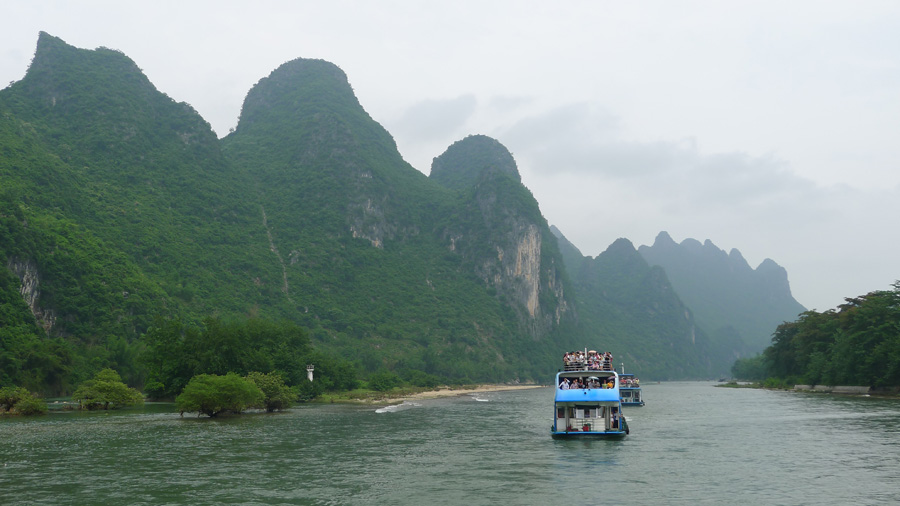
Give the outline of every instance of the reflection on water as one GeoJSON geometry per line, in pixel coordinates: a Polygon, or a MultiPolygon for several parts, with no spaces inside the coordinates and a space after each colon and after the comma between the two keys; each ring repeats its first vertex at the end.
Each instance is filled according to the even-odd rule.
{"type": "Polygon", "coordinates": [[[632,434],[621,440],[554,440],[548,435],[552,414],[552,390],[546,389],[488,393],[383,406],[306,405],[278,414],[253,414],[217,419],[180,417],[169,404],[152,404],[139,411],[103,413],[57,412],[43,418],[0,418],[0,482],[5,504],[373,504],[420,504],[423,498],[438,504],[551,504],[565,497],[565,504],[621,503],[626,504],[830,504],[894,502],[897,488],[896,463],[900,454],[900,402],[893,400],[716,388],[709,383],[668,383],[643,387],[648,406],[625,408],[632,434]]]}

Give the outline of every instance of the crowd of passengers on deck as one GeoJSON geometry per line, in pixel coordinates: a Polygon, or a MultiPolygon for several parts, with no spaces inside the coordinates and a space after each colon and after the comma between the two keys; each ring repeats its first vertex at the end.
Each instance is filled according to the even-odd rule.
{"type": "Polygon", "coordinates": [[[592,370],[613,371],[613,355],[609,352],[599,353],[595,350],[591,350],[586,353],[580,351],[568,352],[564,354],[563,358],[566,371],[579,370],[592,370]]]}
{"type": "Polygon", "coordinates": [[[639,379],[631,377],[621,377],[620,380],[620,387],[639,387],[639,379]]]}
{"type": "Polygon", "coordinates": [[[592,389],[596,388],[601,389],[612,389],[615,385],[613,377],[602,379],[595,377],[577,378],[563,378],[559,385],[559,389],[563,390],[574,389],[592,389]]]}

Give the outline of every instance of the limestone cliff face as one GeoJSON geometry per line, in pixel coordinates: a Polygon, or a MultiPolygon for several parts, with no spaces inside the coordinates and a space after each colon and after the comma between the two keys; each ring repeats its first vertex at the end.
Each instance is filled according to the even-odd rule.
{"type": "Polygon", "coordinates": [[[7,265],[10,271],[14,273],[20,280],[20,286],[19,291],[35,318],[38,324],[48,333],[52,330],[56,320],[55,311],[42,309],[39,305],[40,293],[40,276],[36,265],[30,260],[20,260],[15,258],[11,258],[7,265]]]}
{"type": "Polygon", "coordinates": [[[431,178],[460,192],[463,222],[447,224],[443,234],[448,250],[456,252],[474,264],[476,274],[518,313],[520,325],[535,339],[549,335],[565,317],[575,317],[567,300],[557,245],[532,195],[521,183],[514,161],[506,148],[495,140],[484,136],[471,136],[456,143],[434,161],[431,178]]]}

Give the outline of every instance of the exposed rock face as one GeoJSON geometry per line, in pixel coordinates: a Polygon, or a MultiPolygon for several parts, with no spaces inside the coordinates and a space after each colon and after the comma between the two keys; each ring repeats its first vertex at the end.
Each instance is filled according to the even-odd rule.
{"type": "Polygon", "coordinates": [[[38,303],[40,296],[40,277],[36,265],[31,261],[22,261],[11,257],[8,263],[7,267],[19,278],[21,282],[19,291],[38,323],[45,331],[49,333],[55,324],[56,318],[55,312],[51,310],[43,310],[38,303]]]}
{"type": "Polygon", "coordinates": [[[514,161],[508,150],[495,140],[484,136],[471,136],[454,144],[443,154],[435,159],[432,167],[431,178],[450,188],[456,189],[463,197],[465,227],[455,224],[448,226],[444,233],[447,249],[459,253],[476,265],[476,274],[520,312],[520,321],[533,337],[538,338],[548,335],[571,311],[566,299],[555,240],[542,216],[532,195],[522,184],[514,161]],[[490,250],[495,251],[493,255],[484,254],[490,250]]]}

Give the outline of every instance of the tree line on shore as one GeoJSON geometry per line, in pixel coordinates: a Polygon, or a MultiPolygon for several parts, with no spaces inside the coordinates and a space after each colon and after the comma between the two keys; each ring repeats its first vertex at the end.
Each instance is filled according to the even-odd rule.
{"type": "Polygon", "coordinates": [[[771,345],[759,356],[737,360],[732,368],[733,378],[760,381],[769,386],[788,386],[796,384],[823,385],[854,385],[884,388],[900,386],[900,280],[892,284],[893,290],[874,291],[862,296],[845,299],[845,303],[824,312],[806,311],[795,321],[782,323],[774,333],[771,345]]]}
{"type": "MultiPolygon", "coordinates": [[[[75,389],[72,398],[83,409],[114,409],[144,403],[144,396],[157,400],[174,400],[178,411],[201,413],[212,417],[224,413],[238,413],[251,408],[264,409],[269,412],[289,408],[293,403],[312,400],[326,391],[348,391],[365,384],[370,389],[384,391],[403,384],[419,386],[437,386],[438,378],[422,373],[403,375],[385,370],[373,374],[364,382],[358,376],[357,357],[336,357],[314,350],[305,330],[293,323],[252,318],[223,320],[217,317],[208,317],[198,326],[175,320],[158,319],[140,339],[141,350],[136,360],[143,393],[125,384],[118,372],[106,366],[75,389]],[[306,364],[315,364],[315,381],[308,381],[306,364]]],[[[40,396],[21,386],[0,383],[0,413],[29,415],[47,413],[47,406],[40,396]]]]}

